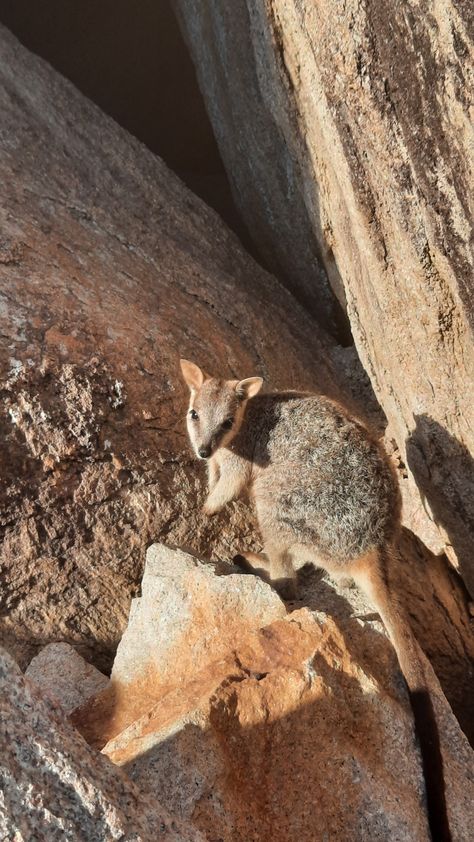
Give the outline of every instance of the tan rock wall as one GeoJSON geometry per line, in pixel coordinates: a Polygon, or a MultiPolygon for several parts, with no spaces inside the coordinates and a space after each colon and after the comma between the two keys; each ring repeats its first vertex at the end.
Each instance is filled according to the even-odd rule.
{"type": "MultiPolygon", "coordinates": [[[[335,293],[345,302],[357,348],[405,462],[417,483],[431,519],[437,522],[446,548],[474,593],[474,520],[473,419],[474,387],[472,213],[473,122],[470,115],[473,63],[471,6],[443,0],[435,3],[335,2],[288,2],[284,0],[237,1],[224,6],[213,1],[175,0],[225,161],[229,167],[247,224],[260,236],[255,194],[268,209],[264,242],[291,251],[291,221],[295,221],[295,240],[310,225],[335,293]],[[282,169],[291,188],[291,204],[279,188],[282,169]],[[265,160],[266,149],[272,150],[272,164],[265,160]]],[[[289,286],[299,284],[295,271],[289,286]]],[[[308,285],[316,283],[307,272],[308,285]]]]}

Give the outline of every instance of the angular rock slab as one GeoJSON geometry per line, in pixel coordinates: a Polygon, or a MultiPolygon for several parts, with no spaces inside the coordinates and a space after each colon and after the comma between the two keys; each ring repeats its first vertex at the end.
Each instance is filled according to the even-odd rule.
{"type": "Polygon", "coordinates": [[[188,682],[208,665],[229,655],[249,631],[286,615],[285,605],[273,589],[256,576],[229,572],[229,566],[204,562],[183,551],[156,544],[148,549],[140,596],[132,602],[128,626],[118,647],[112,671],[110,687],[74,713],[73,720],[90,742],[100,745],[129,724],[171,688],[188,682]]]}
{"type": "MultiPolygon", "coordinates": [[[[425,812],[424,786],[411,709],[390,642],[377,629],[354,620],[336,624],[328,616],[303,609],[239,640],[235,653],[194,675],[190,682],[171,691],[134,723],[105,746],[104,753],[126,770],[145,794],[159,790],[167,808],[193,824],[209,837],[231,842],[236,839],[254,839],[260,842],[312,842],[328,838],[344,842],[359,842],[363,839],[385,842],[426,842],[430,839],[425,812]]],[[[435,705],[441,727],[449,813],[454,842],[470,839],[474,804],[473,755],[433,677],[435,705]]]]}
{"type": "Polygon", "coordinates": [[[205,842],[200,834],[173,819],[158,805],[156,792],[152,802],[143,797],[132,782],[102,756],[91,749],[66,720],[60,707],[55,708],[48,699],[44,699],[38,687],[23,677],[18,667],[4,650],[0,650],[0,838],[5,840],[45,842],[111,842],[115,840],[126,842],[205,842]]]}
{"type": "Polygon", "coordinates": [[[105,688],[109,682],[109,678],[83,659],[72,646],[66,643],[60,642],[47,645],[33,658],[24,674],[39,687],[43,693],[56,699],[65,713],[69,713],[105,688]]]}

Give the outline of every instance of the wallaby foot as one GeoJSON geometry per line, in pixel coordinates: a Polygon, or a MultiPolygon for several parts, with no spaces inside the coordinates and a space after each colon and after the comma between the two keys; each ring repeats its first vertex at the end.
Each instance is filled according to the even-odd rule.
{"type": "Polygon", "coordinates": [[[289,601],[296,600],[298,596],[297,589],[297,574],[294,568],[292,556],[288,550],[275,545],[266,543],[265,546],[265,553],[268,560],[270,580],[272,585],[283,599],[289,601]]]}
{"type": "Polygon", "coordinates": [[[269,561],[265,554],[248,551],[234,556],[233,559],[234,563],[240,567],[244,571],[258,576],[271,585],[271,580],[269,567],[270,567],[269,561]]]}
{"type": "Polygon", "coordinates": [[[272,581],[272,585],[284,601],[292,602],[298,600],[298,587],[296,577],[289,577],[285,578],[281,578],[276,581],[272,581]]]}
{"type": "Polygon", "coordinates": [[[271,558],[265,553],[245,552],[234,556],[233,561],[244,570],[258,576],[273,587],[285,601],[297,600],[297,578],[288,554],[272,550],[271,558]]]}

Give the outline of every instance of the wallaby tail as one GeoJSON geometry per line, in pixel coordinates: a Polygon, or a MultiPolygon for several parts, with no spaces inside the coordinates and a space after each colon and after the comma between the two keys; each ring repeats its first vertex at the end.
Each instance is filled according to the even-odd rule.
{"type": "Polygon", "coordinates": [[[355,577],[376,607],[387,630],[398,657],[399,664],[408,686],[415,725],[420,747],[427,800],[427,811],[431,835],[433,842],[452,842],[447,810],[443,765],[438,726],[425,672],[425,667],[419,646],[411,629],[408,617],[397,596],[391,593],[387,581],[387,574],[390,558],[396,556],[396,550],[390,547],[379,553],[378,559],[371,559],[371,563],[362,567],[359,574],[355,577]]]}

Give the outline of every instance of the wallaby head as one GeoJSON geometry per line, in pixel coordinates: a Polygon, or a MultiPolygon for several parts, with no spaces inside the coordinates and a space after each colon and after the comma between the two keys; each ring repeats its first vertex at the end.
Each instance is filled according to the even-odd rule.
{"type": "Polygon", "coordinates": [[[190,402],[187,415],[187,427],[190,440],[196,455],[202,459],[208,459],[221,447],[229,445],[241,426],[245,411],[247,400],[257,394],[264,381],[259,377],[252,377],[241,380],[223,380],[206,375],[195,363],[180,359],[182,375],[190,390],[190,402]]]}

